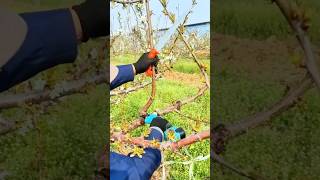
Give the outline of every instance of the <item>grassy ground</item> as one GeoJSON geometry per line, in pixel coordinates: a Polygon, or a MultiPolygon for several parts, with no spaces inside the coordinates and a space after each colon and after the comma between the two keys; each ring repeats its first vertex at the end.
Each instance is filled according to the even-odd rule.
{"type": "Polygon", "coordinates": [[[7,117],[20,121],[26,121],[24,127],[8,135],[0,137],[0,169],[4,169],[11,173],[8,179],[40,179],[40,171],[42,179],[91,179],[93,174],[97,167],[97,153],[103,149],[106,137],[105,118],[107,115],[105,109],[107,106],[104,100],[106,87],[102,86],[96,88],[87,95],[75,95],[65,98],[62,102],[55,106],[51,106],[45,114],[39,115],[39,113],[35,116],[41,135],[39,136],[36,129],[29,127],[32,123],[24,109],[12,109],[3,113],[7,117]]]}
{"type": "MultiPolygon", "coordinates": [[[[232,36],[220,35],[216,35],[212,44],[219,44],[214,51],[214,74],[213,97],[215,113],[213,118],[214,124],[235,122],[244,117],[265,109],[282,98],[286,84],[293,87],[298,84],[300,79],[304,77],[304,70],[297,67],[293,60],[295,56],[300,56],[301,52],[298,45],[291,39],[281,41],[277,40],[263,41],[244,39],[240,39],[232,36]]],[[[267,179],[317,179],[319,176],[319,168],[320,160],[318,154],[320,147],[319,135],[320,103],[319,105],[320,98],[318,90],[313,89],[307,93],[297,105],[288,111],[277,117],[262,127],[250,130],[244,135],[235,138],[228,143],[227,149],[223,156],[227,161],[244,170],[250,173],[258,174],[267,179]]],[[[215,169],[213,176],[214,179],[246,179],[216,164],[212,167],[215,169]]]]}
{"type": "MultiPolygon", "coordinates": [[[[290,31],[289,27],[284,17],[282,16],[278,7],[267,0],[244,0],[240,1],[234,0],[217,0],[211,7],[213,15],[213,28],[215,32],[232,35],[239,37],[243,37],[255,39],[266,39],[272,36],[279,38],[287,38],[290,31]]],[[[306,9],[306,14],[311,17],[310,26],[311,24],[310,33],[313,40],[319,42],[320,40],[319,34],[320,32],[320,21],[319,23],[320,14],[318,13],[320,9],[320,1],[316,0],[310,0],[306,1],[300,0],[296,0],[302,5],[303,9],[306,9]]]]}
{"type": "MultiPolygon", "coordinates": [[[[157,87],[157,92],[155,101],[151,107],[150,111],[168,106],[176,100],[193,95],[197,92],[200,81],[199,82],[200,74],[193,71],[198,67],[192,65],[192,59],[177,59],[177,66],[174,66],[172,73],[165,73],[162,79],[158,80],[157,87]],[[179,67],[183,64],[189,65],[187,69],[179,67]]],[[[145,104],[150,92],[150,88],[146,88],[146,89],[127,95],[121,103],[111,106],[111,113],[112,121],[117,125],[119,125],[125,121],[129,121],[134,120],[137,116],[140,108],[145,104]]],[[[201,155],[205,156],[209,154],[209,141],[207,140],[200,143],[197,143],[190,146],[179,151],[182,155],[177,155],[177,153],[165,152],[166,156],[165,161],[172,161],[179,162],[188,160],[201,155]]],[[[210,108],[210,97],[208,92],[202,97],[192,103],[183,107],[181,111],[187,115],[204,120],[209,122],[210,108]]],[[[166,167],[169,172],[169,179],[189,179],[189,165],[174,164],[166,167]]],[[[191,124],[195,122],[182,117],[175,113],[172,113],[165,116],[172,124],[182,127],[186,130],[187,134],[192,134],[192,128],[191,124]]],[[[196,179],[202,179],[209,177],[210,163],[209,158],[208,160],[195,163],[193,172],[196,179]]],[[[119,56],[111,59],[113,64],[123,64],[133,62],[137,59],[137,56],[129,55],[119,56]]],[[[209,128],[209,124],[207,123],[202,123],[201,131],[209,128]]],[[[134,132],[133,135],[138,136],[147,126],[134,132]]],[[[203,61],[208,63],[208,59],[203,61]]]]}

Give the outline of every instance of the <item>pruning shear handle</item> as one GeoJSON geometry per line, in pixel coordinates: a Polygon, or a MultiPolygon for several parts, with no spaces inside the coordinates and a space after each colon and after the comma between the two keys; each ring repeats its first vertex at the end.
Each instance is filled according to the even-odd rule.
{"type": "MultiPolygon", "coordinates": [[[[151,59],[155,58],[159,53],[159,51],[154,48],[152,49],[151,50],[148,55],[148,58],[151,59]]],[[[146,72],[146,75],[150,77],[152,77],[153,73],[152,69],[152,65],[151,67],[150,65],[146,72]]]]}

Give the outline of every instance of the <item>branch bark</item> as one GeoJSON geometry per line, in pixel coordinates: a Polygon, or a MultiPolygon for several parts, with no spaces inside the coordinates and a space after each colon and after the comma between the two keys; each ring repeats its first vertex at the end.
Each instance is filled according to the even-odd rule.
{"type": "Polygon", "coordinates": [[[56,88],[52,90],[33,91],[20,94],[8,95],[4,95],[0,99],[0,109],[6,109],[16,107],[22,104],[29,103],[37,104],[44,101],[54,100],[65,96],[73,94],[82,92],[84,88],[88,85],[95,84],[99,85],[97,84],[107,83],[108,79],[104,72],[100,75],[96,75],[98,76],[84,78],[80,80],[71,81],[56,88]],[[57,95],[53,95],[54,94],[52,93],[56,91],[59,93],[57,95]]]}
{"type": "Polygon", "coordinates": [[[231,132],[230,136],[236,136],[245,132],[250,128],[254,128],[277,116],[283,112],[287,111],[288,109],[296,104],[301,96],[309,89],[312,87],[312,81],[310,78],[306,78],[300,83],[299,87],[294,90],[281,100],[270,108],[268,110],[257,113],[254,115],[239,121],[238,122],[233,124],[227,125],[227,129],[231,132]]]}
{"type": "Polygon", "coordinates": [[[154,148],[158,148],[162,150],[166,150],[171,149],[169,150],[175,151],[183,147],[188,146],[197,142],[207,139],[209,139],[210,135],[210,130],[207,130],[196,134],[190,135],[183,139],[177,142],[162,142],[160,146],[161,147],[155,147],[149,140],[145,140],[144,137],[138,137],[130,138],[128,139],[125,134],[124,134],[120,132],[114,133],[111,138],[113,142],[116,141],[118,141],[124,143],[137,145],[142,147],[145,148],[149,147],[154,148]]]}
{"type": "Polygon", "coordinates": [[[273,118],[286,111],[291,107],[295,105],[299,100],[299,99],[307,90],[311,88],[313,83],[311,79],[307,76],[299,85],[296,89],[292,90],[289,94],[268,109],[269,110],[259,112],[253,115],[235,122],[227,125],[223,125],[219,124],[213,128],[212,138],[213,142],[213,147],[214,151],[218,154],[222,153],[225,149],[226,144],[228,140],[235,137],[247,132],[248,130],[262,125],[273,118]]]}
{"type": "Polygon", "coordinates": [[[110,92],[110,96],[116,96],[124,94],[128,94],[132,92],[134,92],[140,89],[142,89],[151,84],[153,82],[146,82],[148,83],[141,84],[127,89],[123,90],[114,91],[110,92]]]}
{"type": "MultiPolygon", "coordinates": [[[[155,97],[156,91],[156,85],[155,72],[155,68],[156,67],[152,66],[152,88],[151,95],[148,100],[146,104],[144,105],[140,111],[140,117],[146,117],[148,109],[149,109],[153,102],[155,97]]],[[[153,39],[153,31],[151,19],[152,14],[150,8],[149,4],[149,0],[145,0],[146,9],[147,17],[148,28],[147,30],[148,44],[150,49],[154,48],[153,39]]]]}

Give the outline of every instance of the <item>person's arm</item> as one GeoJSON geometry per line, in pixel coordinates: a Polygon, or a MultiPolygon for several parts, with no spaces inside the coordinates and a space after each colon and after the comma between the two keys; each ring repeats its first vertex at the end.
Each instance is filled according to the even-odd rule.
{"type": "Polygon", "coordinates": [[[9,59],[7,63],[1,67],[0,76],[0,92],[4,91],[19,83],[32,77],[40,72],[60,64],[73,63],[77,56],[77,44],[81,42],[85,42],[89,39],[109,35],[109,30],[108,3],[104,0],[88,0],[83,3],[69,8],[46,11],[25,13],[20,14],[27,26],[27,35],[26,35],[23,43],[13,56],[9,59]]]}
{"type": "Polygon", "coordinates": [[[144,53],[139,59],[136,63],[126,65],[122,65],[118,66],[110,65],[110,89],[112,90],[117,87],[127,82],[132,81],[134,80],[134,76],[137,74],[143,73],[144,72],[152,65],[156,65],[159,59],[157,57],[153,59],[148,58],[148,53],[144,53]]]}
{"type": "MultiPolygon", "coordinates": [[[[159,149],[147,148],[144,149],[145,152],[142,156],[142,158],[136,157],[131,157],[120,154],[114,152],[110,152],[110,179],[130,179],[149,180],[156,169],[160,166],[161,160],[161,153],[159,149]]],[[[149,136],[151,138],[158,139],[156,138],[163,139],[163,133],[158,130],[152,129],[151,128],[151,132],[149,136]]]]}
{"type": "Polygon", "coordinates": [[[65,63],[70,63],[74,61],[77,55],[77,41],[74,27],[71,15],[69,9],[62,9],[58,10],[46,11],[41,12],[25,13],[20,15],[26,23],[28,28],[27,34],[23,43],[19,50],[15,54],[2,68],[0,75],[0,92],[6,90],[15,85],[30,78],[31,77],[42,71],[57,65],[65,63]]]}
{"type": "Polygon", "coordinates": [[[110,65],[110,89],[112,90],[117,87],[127,82],[135,80],[134,79],[135,74],[134,67],[130,64],[126,65],[124,65],[116,66],[110,65]]]}
{"type": "MultiPolygon", "coordinates": [[[[110,154],[110,173],[111,179],[130,179],[149,180],[156,169],[160,166],[161,160],[161,153],[159,149],[149,148],[144,148],[145,152],[142,156],[142,158],[136,157],[131,157],[116,153],[112,152],[110,154]]],[[[160,117],[157,117],[156,120],[152,120],[150,127],[151,131],[149,135],[146,139],[151,140],[155,139],[161,142],[164,140],[164,135],[163,133],[170,124],[168,121],[160,117]]]]}

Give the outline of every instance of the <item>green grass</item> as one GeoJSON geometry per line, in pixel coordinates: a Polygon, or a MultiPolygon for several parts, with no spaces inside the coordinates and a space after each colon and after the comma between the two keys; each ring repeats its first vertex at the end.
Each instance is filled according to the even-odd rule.
{"type": "MultiPolygon", "coordinates": [[[[150,109],[149,113],[156,109],[160,109],[167,106],[180,99],[190,96],[192,96],[197,93],[198,89],[192,86],[183,84],[178,80],[169,80],[161,79],[157,81],[157,92],[155,100],[150,109]]],[[[126,121],[131,121],[137,118],[140,108],[145,104],[150,93],[150,89],[148,88],[145,90],[141,90],[128,95],[126,97],[120,104],[111,106],[111,114],[113,122],[116,126],[121,126],[122,123],[126,121]]],[[[209,120],[210,112],[210,96],[208,92],[206,94],[194,102],[182,107],[182,112],[188,115],[206,120],[209,120]]],[[[209,140],[207,140],[200,143],[196,143],[179,151],[185,156],[189,152],[192,157],[196,157],[202,155],[204,156],[209,154],[210,149],[209,140]]],[[[174,164],[167,167],[170,176],[169,179],[189,179],[189,165],[174,164]]],[[[166,119],[176,126],[182,127],[186,130],[187,134],[192,134],[192,129],[191,125],[193,121],[183,118],[175,113],[171,113],[165,116],[166,119]]],[[[195,163],[194,172],[195,178],[200,180],[209,176],[210,168],[210,161],[208,160],[195,163]]],[[[171,152],[166,152],[166,161],[186,161],[180,156],[171,152]]],[[[120,63],[120,64],[132,62],[133,57],[129,55],[125,57],[115,58],[119,61],[112,60],[116,64],[120,63]]],[[[133,132],[132,135],[139,136],[141,133],[147,126],[146,126],[133,132]]],[[[209,129],[209,124],[203,124],[202,129],[209,129]]],[[[187,159],[191,159],[189,156],[187,159]]]]}
{"type": "MultiPolygon", "coordinates": [[[[265,39],[270,37],[275,36],[282,39],[287,38],[291,31],[288,24],[278,8],[275,4],[271,4],[270,1],[264,0],[245,0],[241,1],[233,0],[218,0],[211,6],[213,14],[213,31],[217,33],[227,34],[232,35],[239,37],[251,38],[256,39],[265,39]]],[[[320,8],[320,1],[316,0],[310,0],[308,1],[299,1],[302,5],[303,9],[305,9],[308,16],[311,20],[311,27],[309,31],[311,38],[315,41],[320,42],[320,21],[319,23],[320,16],[319,12],[320,8]]]]}
{"type": "MultiPolygon", "coordinates": [[[[62,102],[55,106],[51,106],[46,114],[36,116],[41,133],[41,138],[39,139],[37,132],[34,128],[27,128],[25,133],[23,128],[16,132],[0,137],[0,159],[1,163],[0,167],[10,172],[11,176],[7,179],[39,179],[39,175],[40,169],[38,163],[40,163],[41,170],[43,173],[43,179],[90,179],[97,168],[97,163],[96,159],[97,153],[102,151],[106,140],[106,133],[105,120],[107,115],[105,110],[107,107],[106,101],[104,101],[106,86],[101,86],[92,91],[87,95],[75,95],[68,97],[62,102]],[[39,152],[41,152],[43,161],[38,161],[39,152]],[[41,143],[41,149],[38,145],[39,140],[41,143]]],[[[6,117],[10,116],[10,118],[21,121],[27,121],[25,124],[31,123],[28,115],[26,115],[25,110],[19,109],[13,109],[5,112],[6,117]]]]}

